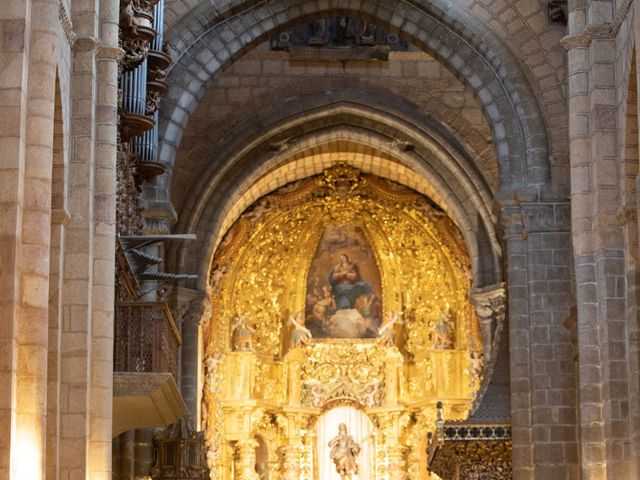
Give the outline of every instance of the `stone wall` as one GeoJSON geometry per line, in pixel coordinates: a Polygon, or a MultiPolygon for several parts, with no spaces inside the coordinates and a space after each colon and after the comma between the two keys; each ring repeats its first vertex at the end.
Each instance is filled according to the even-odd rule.
{"type": "Polygon", "coordinates": [[[0,477],[7,478],[76,477],[109,478],[110,474],[111,415],[110,404],[111,391],[113,315],[115,149],[116,131],[118,1],[78,2],[46,0],[16,1],[0,1],[0,61],[2,65],[0,107],[0,181],[2,185],[2,205],[0,275],[3,281],[0,302],[4,317],[0,334],[0,390],[5,392],[0,407],[0,477]]]}

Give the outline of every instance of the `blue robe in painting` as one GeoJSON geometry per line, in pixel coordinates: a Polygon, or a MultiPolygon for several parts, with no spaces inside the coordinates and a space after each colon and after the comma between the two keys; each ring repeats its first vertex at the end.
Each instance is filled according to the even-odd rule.
{"type": "Polygon", "coordinates": [[[361,279],[357,268],[354,264],[352,268],[353,268],[357,274],[357,280],[353,281],[336,281],[334,278],[334,274],[337,267],[333,267],[329,273],[328,278],[328,282],[331,287],[332,293],[334,297],[337,309],[351,309],[355,308],[358,297],[371,294],[373,290],[371,285],[361,279]]]}

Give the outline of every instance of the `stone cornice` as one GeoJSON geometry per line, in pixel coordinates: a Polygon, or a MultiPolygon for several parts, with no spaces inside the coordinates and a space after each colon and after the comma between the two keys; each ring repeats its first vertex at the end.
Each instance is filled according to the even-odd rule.
{"type": "Polygon", "coordinates": [[[119,61],[123,58],[125,53],[123,49],[119,47],[107,47],[100,44],[97,48],[97,57],[100,59],[109,59],[119,61]]]}
{"type": "Polygon", "coordinates": [[[568,35],[562,38],[560,44],[567,50],[578,47],[588,47],[594,39],[613,39],[612,27],[610,25],[604,26],[591,26],[591,25],[584,28],[584,29],[580,34],[568,35]]]}
{"type": "Polygon", "coordinates": [[[102,46],[100,39],[95,37],[89,36],[77,36],[75,41],[73,45],[73,49],[77,51],[87,51],[96,50],[102,46]]]}
{"type": "Polygon", "coordinates": [[[568,35],[563,38],[560,43],[567,51],[573,48],[588,47],[593,40],[611,40],[616,38],[632,4],[633,0],[624,0],[611,24],[601,25],[589,25],[584,28],[582,32],[578,34],[568,35]]]}

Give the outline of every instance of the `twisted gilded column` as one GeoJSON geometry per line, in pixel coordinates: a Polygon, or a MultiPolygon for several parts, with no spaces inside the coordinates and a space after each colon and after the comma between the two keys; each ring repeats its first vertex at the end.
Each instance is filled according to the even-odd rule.
{"type": "Polygon", "coordinates": [[[258,445],[257,441],[253,439],[247,440],[240,440],[235,443],[235,471],[234,480],[258,480],[258,476],[255,468],[256,464],[256,448],[258,445]]]}
{"type": "Polygon", "coordinates": [[[395,445],[387,447],[388,469],[388,476],[389,480],[406,480],[409,478],[407,474],[407,462],[405,456],[405,447],[398,445],[395,445]]]}
{"type": "Polygon", "coordinates": [[[289,445],[281,449],[282,455],[282,480],[299,480],[301,472],[300,464],[300,460],[302,453],[300,446],[296,445],[289,445]]]}

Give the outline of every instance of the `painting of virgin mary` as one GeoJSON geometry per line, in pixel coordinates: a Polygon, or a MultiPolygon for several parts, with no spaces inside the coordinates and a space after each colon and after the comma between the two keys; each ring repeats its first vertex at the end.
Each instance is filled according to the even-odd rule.
{"type": "Polygon", "coordinates": [[[326,229],[311,265],[307,291],[306,325],[311,331],[314,338],[372,338],[377,336],[377,330],[380,326],[382,314],[380,276],[373,252],[360,228],[340,226],[333,226],[326,229]]]}

